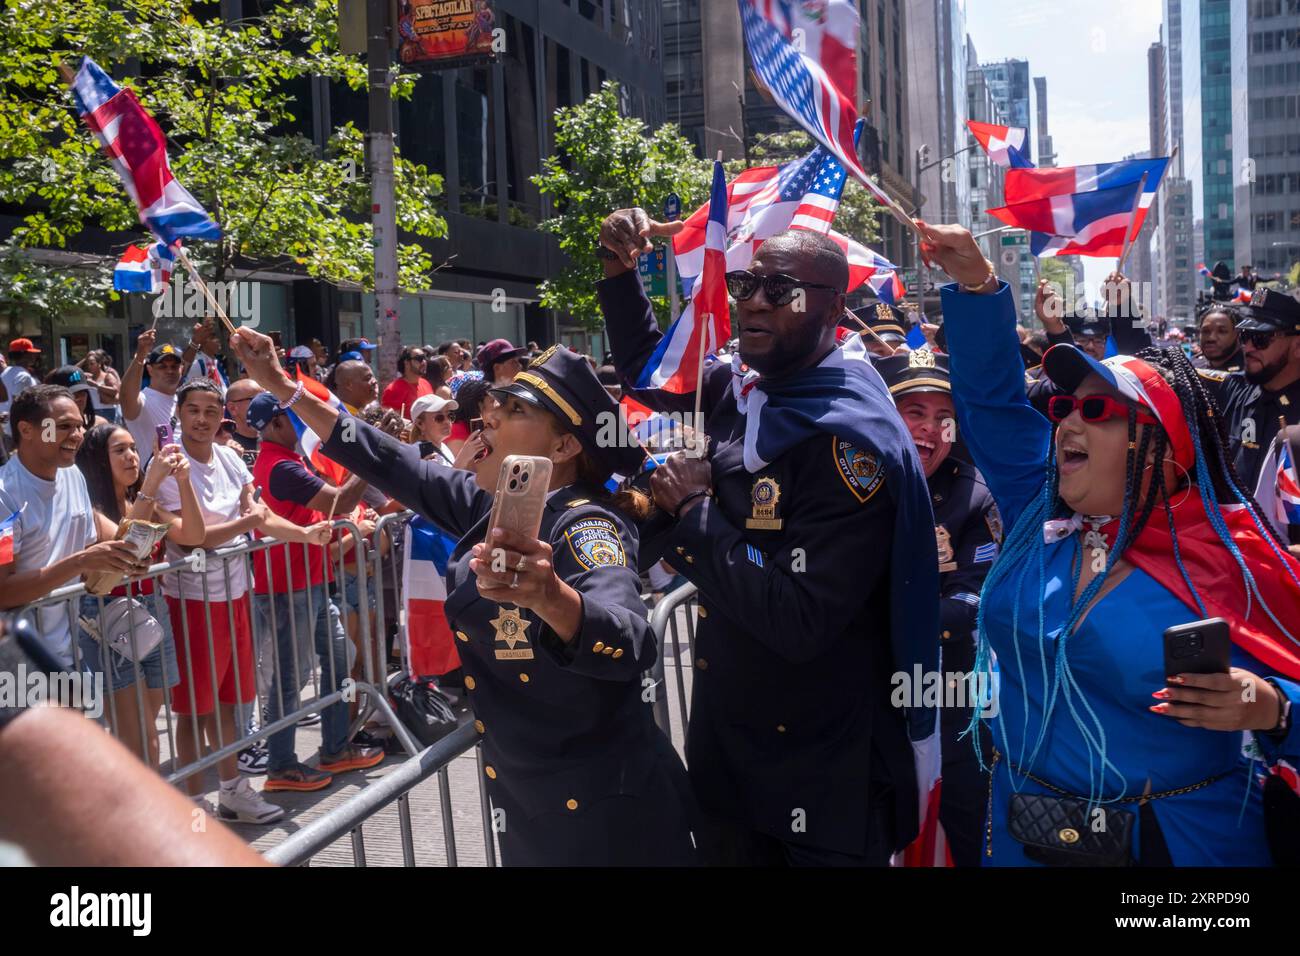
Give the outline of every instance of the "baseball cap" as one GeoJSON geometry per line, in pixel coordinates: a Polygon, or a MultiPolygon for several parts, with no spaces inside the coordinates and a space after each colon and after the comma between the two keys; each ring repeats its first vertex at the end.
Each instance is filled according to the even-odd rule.
{"type": "Polygon", "coordinates": [[[438,412],[445,409],[449,411],[457,409],[459,404],[454,400],[447,399],[437,395],[424,395],[414,401],[410,407],[410,421],[417,421],[421,415],[427,412],[438,412]]]}
{"type": "Polygon", "coordinates": [[[304,345],[299,345],[290,350],[288,354],[288,358],[299,359],[311,359],[315,358],[314,352],[308,347],[304,345]]]}
{"type": "Polygon", "coordinates": [[[65,365],[48,374],[44,380],[44,384],[63,386],[73,393],[84,391],[90,392],[94,387],[84,375],[79,367],[72,365],[65,365]]]}
{"type": "Polygon", "coordinates": [[[250,401],[247,413],[247,421],[249,426],[260,432],[267,427],[274,418],[285,412],[276,398],[269,392],[264,391],[258,394],[250,401]]]}
{"type": "Polygon", "coordinates": [[[41,350],[36,348],[30,338],[14,338],[9,345],[9,353],[35,353],[39,354],[41,350]]]}
{"type": "Polygon", "coordinates": [[[150,352],[146,360],[145,365],[151,365],[156,364],[169,357],[175,359],[178,363],[182,363],[182,352],[170,343],[166,343],[157,346],[150,352]]]}

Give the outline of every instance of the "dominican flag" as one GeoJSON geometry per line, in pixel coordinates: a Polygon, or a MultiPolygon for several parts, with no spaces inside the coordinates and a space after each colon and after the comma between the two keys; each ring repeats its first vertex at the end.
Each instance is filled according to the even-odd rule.
{"type": "Polygon", "coordinates": [[[698,385],[696,378],[702,349],[705,355],[723,346],[731,336],[729,303],[725,280],[727,265],[726,219],[728,206],[726,181],[722,163],[715,161],[709,216],[704,247],[704,259],[699,280],[694,284],[692,301],[669,329],[643,369],[637,383],[637,388],[656,388],[679,394],[693,393],[698,385]]]}
{"type": "Polygon", "coordinates": [[[142,222],[168,247],[182,238],[221,239],[220,229],[194,197],[175,180],[168,163],[165,137],[155,120],[143,107],[132,90],[120,88],[90,57],[83,57],[82,65],[71,82],[74,101],[80,117],[97,137],[103,150],[138,209],[142,222]]]}
{"type": "Polygon", "coordinates": [[[1011,169],[1006,173],[1004,191],[1006,206],[990,209],[989,213],[1011,226],[1031,231],[1030,246],[1034,256],[1079,255],[1097,257],[1118,257],[1123,251],[1126,236],[1137,236],[1154,201],[1169,160],[1165,158],[1150,160],[1135,160],[1088,166],[1039,169],[1011,169]]]}
{"type": "MultiPolygon", "coordinates": [[[[728,270],[746,269],[764,240],[788,229],[801,228],[827,234],[837,211],[846,177],[843,166],[820,145],[803,158],[777,166],[751,168],[741,173],[727,186],[726,229],[728,270]]],[[[689,297],[703,265],[705,238],[711,203],[704,203],[686,220],[684,228],[674,237],[673,248],[684,294],[689,297]]],[[[855,136],[859,135],[864,123],[860,121],[855,136]]]]}
{"type": "Polygon", "coordinates": [[[871,277],[866,281],[879,300],[890,305],[898,305],[906,295],[906,288],[895,271],[887,271],[871,277]]]}
{"type": "Polygon", "coordinates": [[[146,247],[132,245],[126,251],[114,268],[113,285],[115,291],[155,293],[160,292],[169,282],[175,263],[175,253],[162,243],[158,242],[146,247]]]}
{"type": "Polygon", "coordinates": [[[1278,497],[1278,517],[1289,524],[1300,525],[1300,475],[1298,475],[1297,463],[1292,460],[1290,445],[1286,440],[1280,442],[1281,450],[1278,458],[1277,475],[1278,497]]]}
{"type": "MultiPolygon", "coordinates": [[[[290,408],[287,413],[296,432],[304,455],[312,464],[316,471],[336,486],[340,486],[349,478],[349,473],[345,468],[321,453],[322,439],[290,408]]],[[[346,414],[343,403],[326,388],[324,384],[302,373],[302,369],[298,368],[296,380],[302,384],[306,390],[341,413],[346,414]]]]}
{"type": "Polygon", "coordinates": [[[788,41],[795,41],[797,29],[801,49],[810,60],[821,65],[829,82],[857,109],[857,78],[856,55],[860,29],[860,18],[856,3],[851,0],[825,0],[819,3],[797,2],[793,0],[762,0],[757,5],[758,13],[788,41]]]}
{"type": "Polygon", "coordinates": [[[773,11],[776,6],[793,6],[767,0],[738,0],[745,40],[754,74],[778,106],[836,158],[846,171],[861,181],[883,205],[894,207],[894,202],[867,174],[858,160],[854,135],[858,117],[854,102],[836,86],[825,65],[814,58],[805,43],[797,44],[783,33],[773,11]]]}
{"type": "Polygon", "coordinates": [[[447,564],[454,545],[438,528],[424,518],[415,517],[406,525],[402,585],[405,620],[404,634],[409,671],[412,678],[446,675],[461,665],[453,636],[445,614],[447,564]]]}
{"type": "Polygon", "coordinates": [[[1240,304],[1249,305],[1252,299],[1252,292],[1247,289],[1239,289],[1237,295],[1231,300],[1235,304],[1240,304]]]}
{"type": "Polygon", "coordinates": [[[1212,274],[1209,268],[1203,263],[1197,263],[1197,271],[1200,276],[1209,278],[1212,274]]]}
{"type": "MultiPolygon", "coordinates": [[[[1300,476],[1288,442],[1284,435],[1278,435],[1271,446],[1262,464],[1254,497],[1282,540],[1290,539],[1288,525],[1300,525],[1300,476]]],[[[1300,540],[1289,540],[1291,545],[1300,544],[1300,540]]]]}
{"type": "Polygon", "coordinates": [[[7,565],[13,563],[14,559],[15,535],[16,529],[20,515],[20,511],[15,511],[7,518],[0,522],[0,565],[7,565]]]}
{"type": "Polygon", "coordinates": [[[1027,130],[1023,128],[1002,126],[972,121],[968,121],[967,125],[971,133],[987,153],[991,161],[1004,168],[1035,168],[1033,163],[1028,157],[1028,139],[1027,130]]]}

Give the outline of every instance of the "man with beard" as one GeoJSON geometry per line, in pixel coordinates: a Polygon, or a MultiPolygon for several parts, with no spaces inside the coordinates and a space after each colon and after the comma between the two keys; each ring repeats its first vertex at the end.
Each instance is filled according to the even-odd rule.
{"type": "Polygon", "coordinates": [[[1292,295],[1269,289],[1258,289],[1249,304],[1237,308],[1244,317],[1237,327],[1244,357],[1244,372],[1229,373],[1201,370],[1201,377],[1217,388],[1217,397],[1228,423],[1228,436],[1236,470],[1246,492],[1253,492],[1257,484],[1263,459],[1280,427],[1300,423],[1300,303],[1292,295]]]}
{"type": "Polygon", "coordinates": [[[1201,316],[1197,333],[1201,355],[1193,362],[1197,367],[1228,372],[1240,372],[1243,368],[1244,357],[1238,335],[1233,307],[1221,304],[1208,306],[1201,316]]]}
{"type": "MultiPolygon", "coordinates": [[[[932,672],[938,666],[938,578],[930,497],[915,448],[859,338],[837,349],[834,330],[844,311],[849,266],[839,246],[811,231],[789,231],[765,240],[747,269],[727,273],[728,292],[735,299],[739,357],[706,366],[701,384],[707,458],[675,453],[652,473],[650,487],[660,514],[642,530],[641,564],[648,567],[661,557],[700,589],[699,622],[692,663],[695,676],[686,748],[693,788],[707,819],[694,828],[703,860],[717,865],[884,865],[918,833],[918,766],[937,770],[934,710],[891,701],[891,674],[932,672]]],[[[626,209],[607,217],[599,234],[606,278],[596,286],[616,367],[625,387],[633,389],[663,339],[636,271],[636,256],[651,249],[650,236],[673,236],[683,225],[653,223],[642,209],[626,209]]],[[[635,399],[663,412],[690,412],[696,396],[650,389],[631,392],[635,399]]]]}

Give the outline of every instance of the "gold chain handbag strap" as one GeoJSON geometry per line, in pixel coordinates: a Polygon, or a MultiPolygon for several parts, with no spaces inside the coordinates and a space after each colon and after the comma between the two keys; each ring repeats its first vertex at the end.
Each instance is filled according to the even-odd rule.
{"type": "MultiPolygon", "coordinates": [[[[1190,785],[1163,791],[1123,797],[1105,802],[1122,804],[1138,803],[1181,795],[1199,790],[1229,776],[1234,770],[1227,770],[1190,785]]],[[[1009,768],[1037,784],[1054,793],[1080,800],[1086,799],[1061,788],[1033,774],[1023,770],[1012,761],[1007,760],[1009,768]]],[[[1000,755],[995,748],[994,755],[995,762],[1000,755]]]]}

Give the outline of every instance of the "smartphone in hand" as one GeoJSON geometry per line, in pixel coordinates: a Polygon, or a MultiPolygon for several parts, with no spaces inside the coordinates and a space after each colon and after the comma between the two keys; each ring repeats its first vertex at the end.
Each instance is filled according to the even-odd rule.
{"type": "Polygon", "coordinates": [[[500,527],[534,540],[538,535],[550,482],[552,463],[548,458],[540,456],[509,455],[502,463],[492,510],[488,524],[486,542],[491,546],[493,529],[500,527]]]}
{"type": "Polygon", "coordinates": [[[1231,665],[1231,642],[1229,625],[1223,618],[1210,618],[1168,628],[1163,633],[1165,675],[1228,673],[1231,665]]]}
{"type": "Polygon", "coordinates": [[[158,451],[164,448],[168,445],[174,443],[174,435],[171,423],[156,425],[156,436],[158,443],[158,451]]]}

